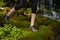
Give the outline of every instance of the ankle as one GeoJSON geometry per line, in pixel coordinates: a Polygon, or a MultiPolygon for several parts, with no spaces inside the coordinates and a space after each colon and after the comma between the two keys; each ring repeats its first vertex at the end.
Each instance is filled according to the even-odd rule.
{"type": "Polygon", "coordinates": [[[34,27],[34,25],[30,25],[30,27],[34,27]]]}
{"type": "Polygon", "coordinates": [[[35,25],[31,23],[30,26],[34,26],[35,25]]]}
{"type": "Polygon", "coordinates": [[[9,17],[10,16],[6,14],[5,16],[9,17]]]}

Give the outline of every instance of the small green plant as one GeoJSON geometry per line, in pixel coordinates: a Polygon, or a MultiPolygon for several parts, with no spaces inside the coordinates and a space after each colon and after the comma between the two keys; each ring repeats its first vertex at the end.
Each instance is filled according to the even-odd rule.
{"type": "Polygon", "coordinates": [[[3,40],[1,39],[6,40],[16,40],[22,37],[22,32],[20,31],[21,30],[16,27],[16,26],[9,24],[5,24],[4,27],[0,27],[0,39],[3,40]]]}
{"type": "Polygon", "coordinates": [[[18,40],[24,38],[25,38],[30,35],[30,32],[28,31],[26,31],[21,28],[17,28],[17,26],[10,24],[4,24],[4,27],[0,27],[0,40],[18,40]]]}

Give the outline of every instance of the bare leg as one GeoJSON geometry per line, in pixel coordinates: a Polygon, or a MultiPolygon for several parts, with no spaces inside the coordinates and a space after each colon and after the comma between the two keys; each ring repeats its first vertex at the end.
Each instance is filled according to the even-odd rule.
{"type": "Polygon", "coordinates": [[[34,27],[34,25],[36,14],[32,13],[31,16],[31,20],[30,29],[31,27],[32,31],[37,32],[39,31],[34,27]]]}
{"type": "Polygon", "coordinates": [[[8,23],[9,23],[9,18],[10,14],[14,12],[15,10],[13,7],[5,16],[5,22],[8,23]]]}
{"type": "Polygon", "coordinates": [[[31,16],[31,22],[30,26],[34,26],[34,25],[36,14],[32,13],[31,16]]]}
{"type": "Polygon", "coordinates": [[[15,10],[13,7],[6,15],[7,16],[11,16],[9,15],[15,11],[15,10]]]}

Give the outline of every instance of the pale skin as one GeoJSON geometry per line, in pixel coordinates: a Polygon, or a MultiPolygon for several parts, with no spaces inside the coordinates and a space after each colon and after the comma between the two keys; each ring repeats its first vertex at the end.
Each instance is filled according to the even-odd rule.
{"type": "MultiPolygon", "coordinates": [[[[32,13],[31,16],[31,21],[30,26],[34,26],[34,25],[36,14],[32,13]]],[[[7,16],[10,16],[11,13],[16,11],[15,10],[13,7],[7,14],[7,16]]]]}

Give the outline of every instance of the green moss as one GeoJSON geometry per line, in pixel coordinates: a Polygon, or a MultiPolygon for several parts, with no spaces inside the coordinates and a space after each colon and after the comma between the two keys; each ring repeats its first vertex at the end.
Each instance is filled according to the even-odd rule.
{"type": "MultiPolygon", "coordinates": [[[[29,30],[29,25],[30,25],[30,16],[23,16],[23,15],[21,15],[22,12],[24,12],[24,8],[22,8],[22,9],[18,10],[17,11],[11,14],[11,16],[10,16],[9,20],[10,22],[9,23],[13,25],[16,25],[16,27],[14,27],[20,29],[20,32],[22,32],[22,35],[21,38],[19,38],[19,40],[49,40],[50,39],[50,40],[55,40],[55,34],[56,32],[59,32],[59,29],[58,28],[59,28],[60,25],[60,23],[56,21],[52,20],[48,18],[46,18],[39,14],[37,14],[36,21],[35,21],[35,24],[39,30],[39,32],[34,32],[29,30]],[[57,26],[58,26],[58,27],[57,26]],[[57,29],[56,28],[57,28],[57,29]],[[58,30],[57,29],[58,29],[58,30]]],[[[11,8],[5,7],[4,10],[0,12],[1,17],[0,18],[1,20],[0,20],[0,23],[4,24],[4,16],[8,9],[9,10],[11,8]],[[3,12],[3,11],[5,11],[3,12]],[[2,19],[3,19],[3,20],[2,19]]],[[[29,8],[27,10],[28,10],[27,13],[31,13],[31,9],[29,8]]],[[[14,35],[14,34],[11,34],[11,35],[14,35]]],[[[8,28],[5,28],[8,29],[8,28]]],[[[3,34],[1,33],[1,34],[3,34]]],[[[7,24],[8,25],[8,24],[7,24]]],[[[15,29],[14,29],[15,30],[15,29]]],[[[9,30],[8,30],[9,31],[9,30]]],[[[7,38],[6,39],[7,39],[7,38]]]]}

